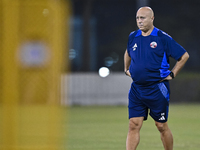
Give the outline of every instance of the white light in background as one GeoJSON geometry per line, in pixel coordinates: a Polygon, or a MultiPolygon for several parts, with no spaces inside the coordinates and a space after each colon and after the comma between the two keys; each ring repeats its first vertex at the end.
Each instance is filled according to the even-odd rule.
{"type": "Polygon", "coordinates": [[[69,59],[72,60],[76,58],[77,54],[75,50],[74,49],[70,49],[69,52],[69,59]]]}
{"type": "Polygon", "coordinates": [[[108,68],[104,67],[101,67],[99,70],[99,76],[102,77],[107,77],[108,76],[110,72],[108,68]]]}

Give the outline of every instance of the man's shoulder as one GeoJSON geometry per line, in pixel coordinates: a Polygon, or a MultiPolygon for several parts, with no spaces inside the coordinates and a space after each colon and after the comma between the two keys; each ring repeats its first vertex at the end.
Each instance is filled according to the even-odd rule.
{"type": "Polygon", "coordinates": [[[170,35],[163,31],[159,29],[158,30],[158,36],[162,38],[168,39],[172,39],[172,37],[170,35]]]}
{"type": "Polygon", "coordinates": [[[129,37],[133,38],[136,37],[136,36],[139,32],[141,30],[135,30],[137,31],[132,31],[129,35],[129,37]]]}

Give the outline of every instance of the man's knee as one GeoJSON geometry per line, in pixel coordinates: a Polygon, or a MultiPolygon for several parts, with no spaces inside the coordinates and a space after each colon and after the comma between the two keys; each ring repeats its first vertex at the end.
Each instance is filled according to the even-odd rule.
{"type": "Polygon", "coordinates": [[[140,130],[142,126],[143,121],[143,117],[139,117],[137,118],[131,118],[129,121],[129,131],[138,130],[140,130]]]}
{"type": "Polygon", "coordinates": [[[157,127],[157,129],[161,132],[163,132],[167,130],[168,128],[167,122],[163,123],[157,122],[155,123],[157,127]]]}

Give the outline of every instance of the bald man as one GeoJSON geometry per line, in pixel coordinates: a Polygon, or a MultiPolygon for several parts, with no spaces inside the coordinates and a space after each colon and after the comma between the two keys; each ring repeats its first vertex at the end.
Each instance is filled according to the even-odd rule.
{"type": "Polygon", "coordinates": [[[172,39],[169,35],[157,28],[153,24],[154,18],[154,14],[153,10],[149,7],[141,7],[137,12],[136,19],[138,30],[130,33],[126,51],[124,55],[124,70],[126,75],[132,78],[133,82],[129,91],[129,102],[128,106],[129,114],[129,129],[127,137],[126,146],[126,150],[135,150],[139,144],[140,136],[140,130],[142,126],[144,120],[147,120],[148,114],[154,119],[156,127],[160,133],[162,142],[165,150],[173,150],[173,137],[167,123],[168,117],[169,103],[170,91],[169,84],[169,80],[175,78],[186,62],[188,60],[189,56],[185,49],[172,39]],[[169,70],[170,66],[169,61],[169,57],[173,58],[177,61],[175,65],[172,70],[169,70]]]}

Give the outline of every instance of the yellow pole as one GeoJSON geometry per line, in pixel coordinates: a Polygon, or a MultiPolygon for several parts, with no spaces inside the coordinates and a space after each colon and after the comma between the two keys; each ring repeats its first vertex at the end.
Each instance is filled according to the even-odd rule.
{"type": "MultiPolygon", "coordinates": [[[[65,127],[66,125],[66,113],[60,105],[61,99],[61,76],[64,71],[64,67],[69,66],[66,54],[69,47],[69,22],[71,14],[71,5],[70,0],[0,0],[2,7],[2,21],[0,27],[3,27],[0,44],[1,44],[1,74],[2,72],[1,79],[2,83],[1,92],[2,92],[1,99],[2,107],[0,107],[2,114],[0,114],[0,150],[19,150],[23,149],[30,150],[57,150],[66,149],[64,140],[66,133],[65,127]],[[42,43],[48,48],[44,51],[48,58],[46,63],[39,66],[34,66],[34,58],[32,62],[31,48],[23,50],[22,46],[24,43],[33,46],[39,44],[37,42],[42,43]],[[30,59],[23,60],[28,55],[30,59]]],[[[43,52],[39,57],[43,58],[43,52]]]]}
{"type": "Polygon", "coordinates": [[[14,0],[3,0],[2,2],[3,8],[2,19],[3,21],[1,22],[3,27],[2,38],[2,65],[2,91],[3,109],[2,128],[2,132],[1,134],[3,143],[1,148],[0,149],[5,150],[14,150],[17,142],[17,137],[16,139],[17,131],[17,116],[18,104],[17,106],[19,96],[18,93],[18,71],[16,63],[16,50],[18,42],[18,23],[19,19],[18,16],[19,6],[19,2],[18,0],[12,1],[14,0]]]}

